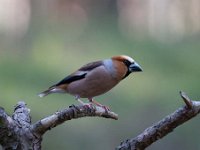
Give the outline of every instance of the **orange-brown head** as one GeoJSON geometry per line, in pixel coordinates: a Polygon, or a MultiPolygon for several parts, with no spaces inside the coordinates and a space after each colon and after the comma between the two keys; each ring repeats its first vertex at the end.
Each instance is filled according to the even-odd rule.
{"type": "Polygon", "coordinates": [[[118,75],[118,79],[123,79],[129,75],[130,73],[134,72],[138,72],[142,71],[142,69],[138,63],[132,58],[128,56],[124,55],[119,55],[121,56],[115,56],[111,58],[113,61],[113,63],[116,69],[118,75]]]}

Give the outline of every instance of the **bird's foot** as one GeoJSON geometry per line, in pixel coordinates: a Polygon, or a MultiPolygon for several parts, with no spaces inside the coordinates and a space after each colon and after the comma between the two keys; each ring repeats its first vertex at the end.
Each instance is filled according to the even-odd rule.
{"type": "Polygon", "coordinates": [[[105,110],[105,113],[107,113],[111,110],[110,109],[108,106],[102,105],[97,105],[93,103],[83,103],[82,105],[87,109],[88,108],[99,107],[105,110]]]}
{"type": "Polygon", "coordinates": [[[110,109],[108,106],[103,105],[96,101],[92,98],[88,98],[88,99],[92,104],[96,104],[95,105],[100,107],[104,109],[106,113],[107,112],[111,110],[110,109]]]}
{"type": "Polygon", "coordinates": [[[80,98],[80,96],[75,96],[75,98],[81,105],[85,105],[89,103],[84,103],[80,98]]]}
{"type": "Polygon", "coordinates": [[[109,112],[107,111],[111,111],[110,110],[109,106],[103,105],[99,103],[98,104],[91,102],[91,104],[95,104],[95,105],[104,109],[107,114],[109,112]]]}
{"type": "Polygon", "coordinates": [[[80,98],[80,96],[76,95],[75,98],[79,103],[87,109],[87,108],[91,108],[95,106],[94,105],[93,103],[87,103],[83,102],[80,98]]]}
{"type": "Polygon", "coordinates": [[[86,108],[89,108],[94,107],[92,103],[85,103],[82,105],[86,108]]]}

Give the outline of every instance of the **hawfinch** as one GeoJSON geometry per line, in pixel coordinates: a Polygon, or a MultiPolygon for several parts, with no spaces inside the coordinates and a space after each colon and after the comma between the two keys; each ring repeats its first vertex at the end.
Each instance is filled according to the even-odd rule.
{"type": "Polygon", "coordinates": [[[89,63],[83,66],[79,69],[62,80],[56,84],[52,86],[47,90],[39,94],[38,96],[43,97],[49,94],[54,93],[67,93],[73,95],[80,103],[85,104],[79,99],[82,98],[87,98],[90,102],[102,107],[106,107],[97,102],[93,99],[94,97],[102,94],[107,92],[115,86],[122,80],[127,77],[130,73],[134,72],[138,72],[142,71],[142,69],[131,57],[123,55],[119,55],[121,56],[115,56],[109,59],[102,60],[89,63]]]}

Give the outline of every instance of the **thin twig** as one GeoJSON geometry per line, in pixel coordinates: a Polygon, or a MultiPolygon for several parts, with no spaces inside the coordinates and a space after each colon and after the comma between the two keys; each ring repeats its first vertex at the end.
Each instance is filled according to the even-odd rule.
{"type": "Polygon", "coordinates": [[[187,107],[190,109],[192,109],[192,102],[188,96],[187,96],[185,92],[181,91],[180,90],[180,94],[187,107]]]}

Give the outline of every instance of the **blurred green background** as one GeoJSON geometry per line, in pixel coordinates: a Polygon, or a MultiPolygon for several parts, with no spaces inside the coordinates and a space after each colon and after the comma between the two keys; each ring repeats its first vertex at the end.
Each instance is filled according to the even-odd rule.
{"type": "MultiPolygon", "coordinates": [[[[16,1],[8,0],[0,0],[0,97],[0,105],[6,109],[7,113],[12,114],[14,105],[20,100],[24,100],[28,105],[31,110],[32,122],[34,122],[72,104],[78,104],[72,96],[59,94],[51,95],[42,99],[37,96],[37,94],[74,71],[85,63],[97,60],[108,58],[115,55],[125,54],[134,58],[142,67],[145,72],[132,74],[111,91],[95,99],[100,102],[106,105],[110,106],[111,110],[119,114],[119,121],[100,118],[85,118],[69,121],[51,130],[44,136],[42,146],[44,150],[66,149],[75,150],[110,150],[119,145],[121,141],[135,136],[142,132],[143,130],[172,112],[184,105],[179,95],[179,91],[183,90],[193,99],[200,99],[199,89],[200,87],[200,12],[200,2],[196,0],[171,1],[167,0],[156,1],[152,0],[120,0],[116,1],[112,0],[72,0],[37,0],[33,1],[27,0],[20,0],[16,1]]],[[[160,150],[179,149],[186,150],[190,149],[195,150],[200,149],[200,132],[198,129],[200,124],[199,117],[197,117],[179,127],[172,133],[150,146],[147,150],[160,150]]]]}

